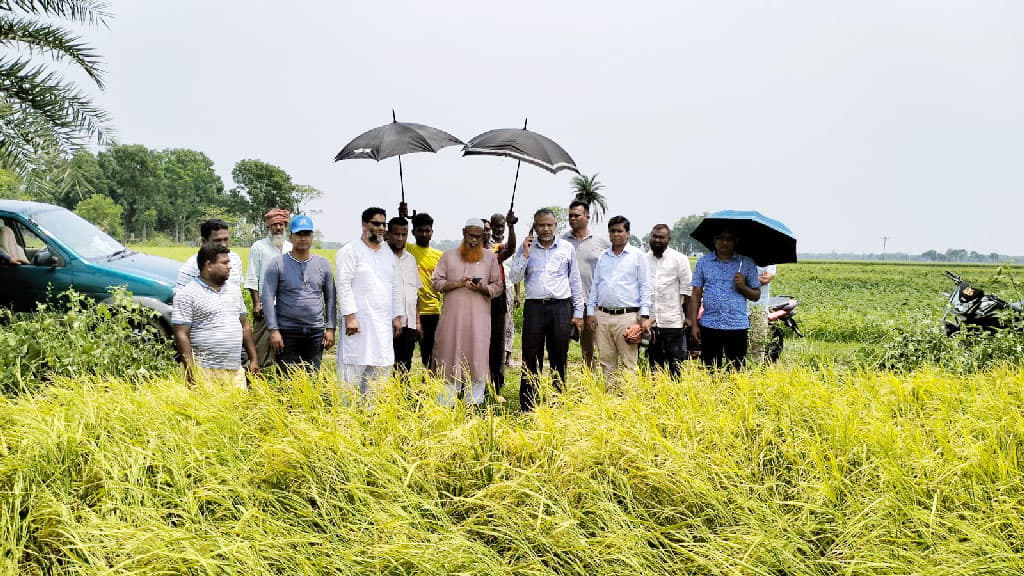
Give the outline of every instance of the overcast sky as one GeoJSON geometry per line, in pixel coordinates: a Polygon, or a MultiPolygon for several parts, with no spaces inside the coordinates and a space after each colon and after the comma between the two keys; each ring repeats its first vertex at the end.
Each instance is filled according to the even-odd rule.
{"type": "MultiPolygon", "coordinates": [[[[1024,255],[1024,45],[1024,3],[1012,1],[664,1],[474,1],[270,2],[259,0],[112,0],[110,29],[88,31],[87,37],[106,59],[108,90],[98,98],[113,116],[120,142],[157,148],[190,147],[209,154],[228,187],[234,162],[253,157],[282,167],[297,181],[323,190],[314,219],[329,240],[346,241],[356,236],[361,209],[380,204],[393,216],[400,198],[397,160],[333,162],[333,156],[355,135],[389,121],[393,107],[401,120],[435,125],[465,140],[492,128],[528,126],[562,144],[585,173],[599,172],[612,213],[629,217],[637,234],[689,214],[726,209],[757,209],[790,225],[803,252],[880,252],[886,235],[890,252],[951,248],[1024,255]]],[[[409,207],[435,215],[435,238],[455,238],[464,219],[507,210],[515,169],[513,160],[487,157],[462,158],[456,147],[403,158],[409,207]]],[[[553,174],[523,165],[516,208],[524,216],[542,206],[570,201],[570,173],[553,174]]]]}

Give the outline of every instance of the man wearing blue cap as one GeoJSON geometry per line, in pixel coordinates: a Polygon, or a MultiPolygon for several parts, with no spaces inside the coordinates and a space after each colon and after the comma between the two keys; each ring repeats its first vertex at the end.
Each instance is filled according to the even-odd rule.
{"type": "Polygon", "coordinates": [[[321,362],[323,350],[332,348],[335,342],[336,308],[334,277],[328,260],[311,252],[313,240],[313,222],[307,215],[297,215],[291,220],[289,240],[293,248],[288,252],[272,259],[265,272],[260,297],[272,348],[277,352],[277,362],[283,368],[301,365],[314,373],[318,370],[321,362]]]}

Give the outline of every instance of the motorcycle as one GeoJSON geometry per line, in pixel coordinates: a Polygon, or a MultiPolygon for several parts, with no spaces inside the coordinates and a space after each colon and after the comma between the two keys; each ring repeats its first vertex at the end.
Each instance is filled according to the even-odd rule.
{"type": "Polygon", "coordinates": [[[1011,303],[974,286],[958,275],[946,270],[945,275],[956,285],[956,289],[950,293],[943,293],[947,298],[946,309],[942,319],[947,337],[957,333],[966,326],[974,326],[989,332],[993,332],[1005,327],[1010,320],[1004,311],[1008,311],[1019,319],[1024,312],[1024,300],[1011,303]]]}
{"type": "Polygon", "coordinates": [[[786,295],[773,296],[768,299],[768,310],[767,315],[769,326],[769,337],[766,349],[766,356],[769,362],[776,362],[781,355],[783,349],[785,332],[783,326],[788,327],[797,337],[803,337],[794,318],[799,301],[794,297],[786,295]]]}

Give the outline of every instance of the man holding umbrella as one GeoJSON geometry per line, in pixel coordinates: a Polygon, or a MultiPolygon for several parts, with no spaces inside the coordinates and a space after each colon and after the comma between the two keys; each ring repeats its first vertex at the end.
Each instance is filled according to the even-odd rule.
{"type": "Polygon", "coordinates": [[[713,368],[721,366],[724,360],[729,369],[736,369],[742,366],[747,350],[747,334],[749,326],[746,302],[759,300],[760,294],[760,283],[756,264],[752,258],[736,253],[736,247],[739,240],[732,227],[720,226],[713,235],[714,250],[697,260],[693,276],[691,300],[693,304],[688,310],[692,339],[702,346],[701,358],[706,366],[713,368]],[[698,323],[697,311],[703,303],[704,311],[698,323]]]}

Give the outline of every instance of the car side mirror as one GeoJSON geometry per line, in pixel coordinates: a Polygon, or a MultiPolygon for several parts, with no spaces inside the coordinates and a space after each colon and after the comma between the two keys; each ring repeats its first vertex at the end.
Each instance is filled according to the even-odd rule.
{"type": "Polygon", "coordinates": [[[61,264],[59,257],[53,254],[47,249],[41,249],[33,256],[33,265],[52,268],[54,268],[61,264]]]}

